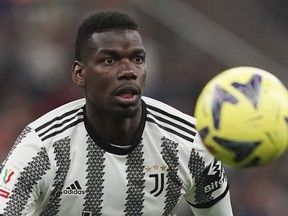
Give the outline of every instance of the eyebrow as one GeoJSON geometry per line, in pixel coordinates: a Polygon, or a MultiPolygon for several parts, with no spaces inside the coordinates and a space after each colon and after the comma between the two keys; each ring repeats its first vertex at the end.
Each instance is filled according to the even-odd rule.
{"type": "MultiPolygon", "coordinates": [[[[104,54],[118,57],[119,56],[120,56],[118,51],[116,51],[113,49],[100,49],[98,52],[98,54],[104,54]]],[[[136,48],[138,49],[134,49],[131,54],[133,55],[142,54],[146,55],[146,53],[145,49],[141,48],[136,48]]]]}

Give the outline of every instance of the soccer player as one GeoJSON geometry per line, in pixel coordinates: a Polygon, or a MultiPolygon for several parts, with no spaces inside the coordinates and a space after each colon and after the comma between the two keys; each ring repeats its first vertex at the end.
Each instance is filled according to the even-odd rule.
{"type": "Polygon", "coordinates": [[[67,216],[125,216],[145,216],[176,215],[179,202],[182,196],[187,200],[196,216],[232,216],[228,182],[221,163],[217,161],[205,150],[195,129],[195,119],[157,100],[142,95],[146,75],[145,50],[136,22],[125,14],[117,12],[101,12],[87,17],[79,27],[75,47],[75,61],[72,68],[72,80],[85,91],[85,98],[71,102],[51,111],[28,125],[18,137],[12,149],[0,169],[0,215],[67,216]]]}

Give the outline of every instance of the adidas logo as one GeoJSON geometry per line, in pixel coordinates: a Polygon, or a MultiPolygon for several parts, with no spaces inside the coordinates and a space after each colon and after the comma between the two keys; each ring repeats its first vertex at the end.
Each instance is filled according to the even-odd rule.
{"type": "Polygon", "coordinates": [[[77,179],[76,181],[73,182],[75,183],[73,183],[62,192],[65,194],[85,194],[85,192],[86,191],[82,190],[82,188],[79,183],[77,179]]]}

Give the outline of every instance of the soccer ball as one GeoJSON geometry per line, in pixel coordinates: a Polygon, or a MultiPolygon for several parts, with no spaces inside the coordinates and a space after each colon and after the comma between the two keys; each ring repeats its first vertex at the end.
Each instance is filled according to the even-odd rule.
{"type": "Polygon", "coordinates": [[[288,93],[286,88],[279,80],[279,79],[270,73],[261,69],[252,67],[235,67],[222,72],[207,83],[198,97],[195,108],[195,116],[197,120],[196,127],[204,144],[211,153],[219,160],[228,166],[236,168],[249,167],[254,167],[268,163],[280,157],[286,151],[288,144],[288,93]]]}

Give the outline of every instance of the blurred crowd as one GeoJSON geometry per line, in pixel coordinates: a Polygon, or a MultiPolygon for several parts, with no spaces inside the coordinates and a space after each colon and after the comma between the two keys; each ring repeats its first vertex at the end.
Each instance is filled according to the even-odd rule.
{"type": "MultiPolygon", "coordinates": [[[[189,114],[193,114],[196,98],[204,84],[213,76],[229,66],[215,57],[208,54],[196,45],[190,44],[158,20],[154,18],[139,7],[135,1],[97,0],[0,0],[0,84],[1,88],[0,101],[0,162],[4,160],[18,135],[27,124],[53,108],[72,100],[83,97],[82,90],[77,88],[71,81],[70,69],[74,59],[74,41],[78,25],[84,17],[99,10],[118,9],[125,12],[129,12],[139,23],[140,27],[148,53],[148,78],[145,94],[164,101],[189,114]]],[[[227,167],[227,174],[230,181],[231,195],[235,216],[288,216],[288,173],[285,168],[288,161],[288,156],[286,154],[278,160],[264,167],[236,170],[227,167]]],[[[179,216],[187,216],[192,214],[184,202],[179,216]]],[[[179,11],[170,14],[176,18],[179,11]]]]}

